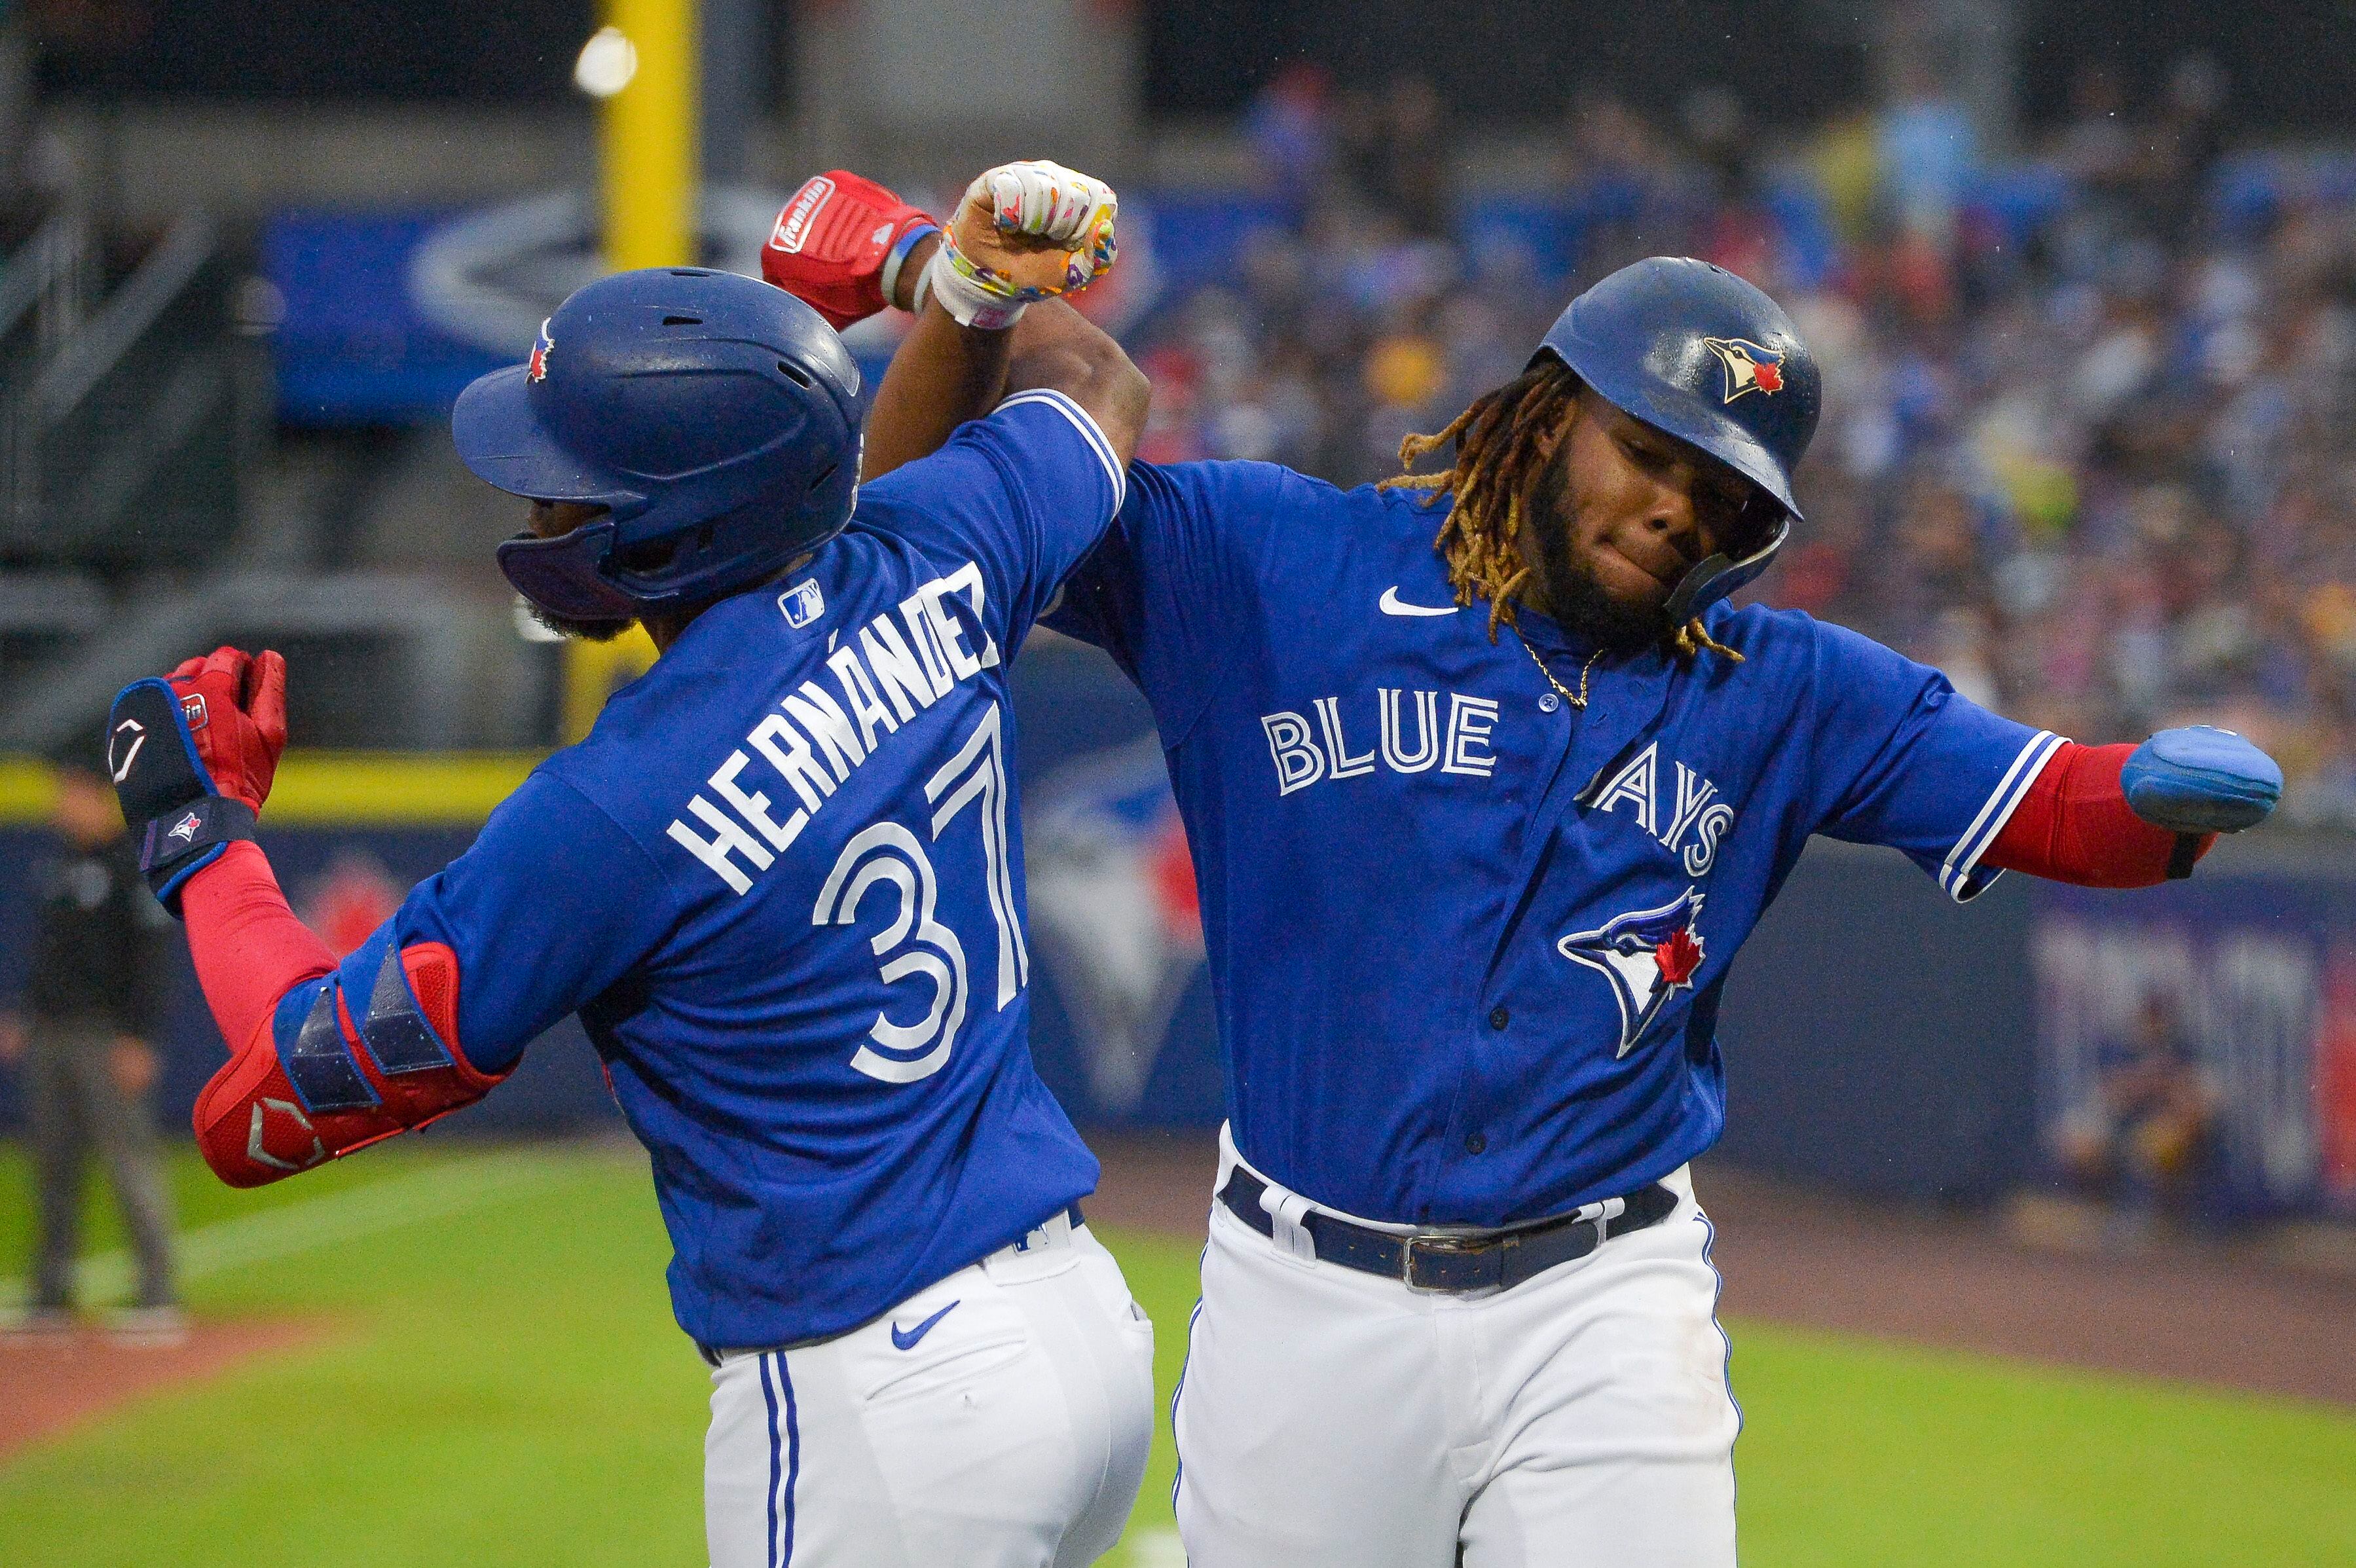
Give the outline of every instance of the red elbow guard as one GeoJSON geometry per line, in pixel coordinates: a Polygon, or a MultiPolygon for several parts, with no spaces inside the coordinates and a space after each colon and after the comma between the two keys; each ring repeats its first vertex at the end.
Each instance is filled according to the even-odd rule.
{"type": "Polygon", "coordinates": [[[395,950],[388,943],[367,997],[348,995],[336,973],[298,986],[210,1081],[198,1098],[192,1120],[208,1166],[227,1184],[244,1189],[273,1181],[434,1120],[480,1098],[506,1076],[481,1073],[467,1061],[456,1040],[457,965],[454,952],[438,943],[395,950]]]}

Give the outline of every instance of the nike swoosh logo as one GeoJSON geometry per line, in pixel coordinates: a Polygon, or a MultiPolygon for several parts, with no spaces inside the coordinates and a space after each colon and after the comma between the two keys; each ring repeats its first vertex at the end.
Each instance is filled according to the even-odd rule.
{"type": "Polygon", "coordinates": [[[1452,604],[1441,608],[1407,603],[1398,598],[1398,590],[1395,586],[1386,590],[1378,601],[1378,606],[1385,614],[1404,617],[1424,617],[1450,615],[1457,613],[1460,607],[1452,604]]]}
{"type": "Polygon", "coordinates": [[[891,1338],[896,1349],[903,1351],[913,1349],[926,1334],[961,1302],[953,1301],[922,1321],[912,1329],[904,1331],[895,1322],[891,1325],[891,1338]]]}

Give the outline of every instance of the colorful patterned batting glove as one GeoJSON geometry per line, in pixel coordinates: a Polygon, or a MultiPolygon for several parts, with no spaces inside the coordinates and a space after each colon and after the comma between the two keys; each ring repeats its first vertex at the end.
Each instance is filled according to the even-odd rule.
{"type": "Polygon", "coordinates": [[[1047,161],[1003,165],[979,176],[969,187],[926,273],[926,286],[960,325],[991,330],[1010,328],[1030,303],[1077,292],[1110,269],[1116,258],[1117,197],[1107,184],[1047,161]]]}

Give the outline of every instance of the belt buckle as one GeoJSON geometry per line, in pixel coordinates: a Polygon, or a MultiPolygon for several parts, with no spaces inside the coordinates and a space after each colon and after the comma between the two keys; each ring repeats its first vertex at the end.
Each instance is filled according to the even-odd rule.
{"type": "Polygon", "coordinates": [[[1623,1199],[1615,1197],[1602,1200],[1593,1206],[1597,1211],[1591,1216],[1583,1218],[1580,1222],[1592,1227],[1594,1240],[1589,1250],[1590,1254],[1599,1250],[1612,1234],[1612,1227],[1625,1215],[1627,1204],[1623,1199]]]}
{"type": "Polygon", "coordinates": [[[1599,1215],[1590,1221],[1585,1222],[1592,1232],[1593,1239],[1584,1256],[1591,1257],[1601,1251],[1601,1247],[1612,1237],[1611,1227],[1614,1216],[1599,1215]]]}
{"type": "Polygon", "coordinates": [[[1405,1237],[1401,1258],[1401,1283],[1412,1292],[1419,1294],[1461,1294],[1466,1287],[1419,1283],[1416,1271],[1416,1260],[1419,1250],[1446,1255],[1463,1255],[1476,1253],[1490,1243],[1484,1238],[1460,1236],[1442,1233],[1419,1232],[1405,1237]]]}

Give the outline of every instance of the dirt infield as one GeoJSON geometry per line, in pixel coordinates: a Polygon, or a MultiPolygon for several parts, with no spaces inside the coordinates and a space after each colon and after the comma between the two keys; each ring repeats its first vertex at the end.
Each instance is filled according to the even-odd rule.
{"type": "Polygon", "coordinates": [[[173,1346],[125,1344],[90,1328],[60,1336],[0,1336],[0,1457],[143,1396],[214,1376],[253,1359],[323,1338],[332,1325],[311,1320],[243,1319],[196,1324],[186,1341],[173,1346]]]}
{"type": "MultiPolygon", "coordinates": [[[[2132,1258],[2072,1255],[2022,1246],[1988,1218],[1918,1211],[1838,1199],[1726,1168],[1701,1168],[1696,1187],[1718,1230],[1715,1257],[1727,1280],[1721,1310],[1730,1315],[2051,1362],[2356,1404],[2356,1282],[2300,1274],[2221,1248],[2185,1243],[2157,1245],[2132,1258]]],[[[1090,1219],[1191,1237],[1202,1234],[1216,1151],[1210,1138],[1096,1139],[1107,1169],[1090,1219]]]]}

